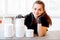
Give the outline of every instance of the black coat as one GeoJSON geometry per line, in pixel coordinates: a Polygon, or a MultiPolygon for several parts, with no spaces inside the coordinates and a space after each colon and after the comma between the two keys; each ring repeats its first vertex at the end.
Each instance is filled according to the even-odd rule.
{"type": "Polygon", "coordinates": [[[44,17],[44,14],[43,14],[40,16],[38,18],[36,22],[36,23],[33,23],[34,18],[35,19],[33,14],[31,13],[25,16],[25,20],[24,24],[26,25],[28,29],[33,29],[35,34],[37,34],[37,23],[40,23],[43,25],[41,26],[49,27],[49,25],[47,21],[44,17]]]}

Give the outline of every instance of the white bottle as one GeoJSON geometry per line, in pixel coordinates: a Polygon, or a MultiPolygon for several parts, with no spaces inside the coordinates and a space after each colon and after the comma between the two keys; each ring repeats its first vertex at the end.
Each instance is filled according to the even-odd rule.
{"type": "Polygon", "coordinates": [[[25,30],[24,23],[24,18],[22,18],[18,19],[20,18],[16,18],[15,25],[16,33],[16,37],[24,37],[25,30]]]}
{"type": "Polygon", "coordinates": [[[4,26],[4,37],[13,37],[13,24],[7,23],[5,23],[4,26]]]}

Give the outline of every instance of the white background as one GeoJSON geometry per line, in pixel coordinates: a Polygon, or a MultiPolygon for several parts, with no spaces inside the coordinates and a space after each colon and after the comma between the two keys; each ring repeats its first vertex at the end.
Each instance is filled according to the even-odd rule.
{"type": "MultiPolygon", "coordinates": [[[[8,16],[6,15],[11,16],[16,16],[20,14],[25,15],[29,13],[30,11],[31,13],[32,7],[32,6],[35,0],[0,0],[0,14],[1,12],[0,16],[8,16]]],[[[60,17],[60,0],[41,0],[44,1],[46,10],[47,10],[47,12],[50,16],[54,16],[55,18],[55,16],[60,17]]]]}
{"type": "MultiPolygon", "coordinates": [[[[14,17],[20,14],[25,15],[29,14],[32,10],[32,6],[35,0],[0,0],[0,17],[9,16],[13,16],[14,17]]],[[[51,18],[52,20],[52,24],[53,22],[52,26],[49,26],[51,27],[47,30],[52,31],[60,31],[60,7],[59,3],[60,5],[60,0],[42,0],[45,4],[46,11],[51,18]]],[[[0,35],[2,36],[3,35],[3,31],[4,29],[3,24],[0,24],[0,35]]],[[[7,18],[9,19],[4,20],[10,22],[11,22],[11,19],[7,18]]],[[[1,17],[0,19],[2,19],[1,17]]]]}

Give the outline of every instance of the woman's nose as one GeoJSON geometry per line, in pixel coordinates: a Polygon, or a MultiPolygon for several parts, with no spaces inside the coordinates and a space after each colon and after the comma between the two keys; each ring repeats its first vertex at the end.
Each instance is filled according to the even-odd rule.
{"type": "Polygon", "coordinates": [[[34,11],[37,13],[38,13],[38,10],[34,11]]]}

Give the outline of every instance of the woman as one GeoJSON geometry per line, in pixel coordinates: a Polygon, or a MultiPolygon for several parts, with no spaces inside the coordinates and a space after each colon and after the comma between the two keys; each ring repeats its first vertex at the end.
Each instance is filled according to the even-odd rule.
{"type": "Polygon", "coordinates": [[[49,25],[52,25],[51,19],[50,18],[47,14],[45,10],[45,6],[43,2],[41,1],[36,1],[33,5],[32,10],[33,11],[29,14],[25,16],[25,20],[24,24],[26,25],[28,29],[33,29],[34,30],[34,34],[40,36],[44,36],[46,34],[47,30],[47,27],[48,29],[49,25]]]}

